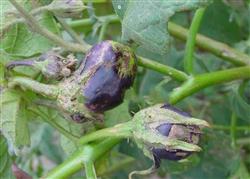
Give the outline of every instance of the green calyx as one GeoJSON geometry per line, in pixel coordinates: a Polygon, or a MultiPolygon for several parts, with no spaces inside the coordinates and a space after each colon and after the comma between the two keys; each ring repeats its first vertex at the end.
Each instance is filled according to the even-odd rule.
{"type": "Polygon", "coordinates": [[[201,127],[209,127],[210,125],[204,120],[199,119],[191,117],[184,116],[174,111],[167,109],[161,107],[165,104],[158,104],[153,106],[142,110],[135,114],[135,117],[139,119],[143,119],[143,122],[147,123],[149,125],[150,123],[152,127],[155,127],[155,125],[159,125],[163,123],[178,124],[189,125],[193,125],[201,127]]]}

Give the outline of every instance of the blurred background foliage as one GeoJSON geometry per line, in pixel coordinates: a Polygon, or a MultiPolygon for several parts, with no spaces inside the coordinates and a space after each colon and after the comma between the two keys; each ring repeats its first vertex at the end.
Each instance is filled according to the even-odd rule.
{"type": "MultiPolygon", "coordinates": [[[[237,81],[229,83],[207,88],[181,101],[177,106],[189,112],[194,116],[209,121],[213,127],[203,133],[201,144],[203,151],[190,157],[184,161],[178,162],[164,161],[157,173],[144,178],[201,179],[222,179],[226,178],[241,179],[250,178],[250,81],[237,81]]],[[[49,170],[62,162],[75,146],[67,141],[63,140],[61,135],[31,112],[26,112],[31,138],[30,146],[19,149],[9,145],[11,155],[17,149],[18,157],[11,157],[7,152],[7,141],[1,136],[0,140],[1,144],[0,152],[1,164],[0,168],[1,176],[13,177],[8,169],[11,164],[11,160],[15,160],[17,165],[31,175],[35,177],[44,175],[49,170]]],[[[199,33],[203,34],[216,40],[226,43],[235,48],[250,55],[250,3],[243,0],[215,0],[206,10],[199,33]]],[[[138,73],[134,87],[127,92],[124,102],[118,107],[105,113],[105,126],[111,126],[117,123],[126,121],[138,110],[156,103],[167,102],[169,93],[180,84],[156,72],[139,67],[138,73]]],[[[127,178],[129,171],[148,168],[151,163],[136,146],[132,141],[125,140],[96,162],[97,173],[104,178],[127,178]]],[[[20,25],[16,28],[12,28],[7,37],[2,40],[1,65],[12,59],[27,58],[46,51],[52,47],[51,43],[39,35],[30,34],[24,25],[20,25]],[[12,42],[15,37],[15,44],[12,42]]],[[[95,17],[114,14],[112,3],[107,0],[96,0],[91,3],[84,0],[91,8],[83,12],[83,18],[91,18],[93,21],[92,25],[74,27],[75,31],[84,36],[85,40],[91,44],[97,43],[101,27],[105,24],[95,17]]],[[[171,48],[167,55],[159,55],[138,47],[135,53],[183,71],[183,59],[185,44],[177,39],[171,38],[171,48]]],[[[195,69],[196,73],[203,73],[231,67],[230,64],[207,52],[197,49],[195,56],[196,60],[195,69]]],[[[121,32],[121,23],[108,23],[104,39],[112,39],[120,42],[121,32]]],[[[66,33],[60,30],[51,14],[47,14],[41,23],[52,31],[61,35],[67,40],[72,40],[66,33]]],[[[171,21],[188,28],[193,16],[193,11],[177,14],[172,17],[171,21]]],[[[14,72],[34,77],[38,74],[25,68],[21,68],[14,72]]],[[[56,111],[45,109],[39,109],[56,120],[60,120],[56,111]]],[[[80,130],[77,124],[59,123],[68,127],[72,130],[80,130]]],[[[31,92],[25,94],[26,100],[37,96],[31,92]]],[[[48,4],[50,0],[34,1],[38,4],[48,4]]],[[[82,171],[72,177],[73,179],[84,175],[82,171]]],[[[83,59],[82,54],[77,54],[78,59],[83,59]]],[[[94,128],[90,124],[89,131],[94,128]]]]}

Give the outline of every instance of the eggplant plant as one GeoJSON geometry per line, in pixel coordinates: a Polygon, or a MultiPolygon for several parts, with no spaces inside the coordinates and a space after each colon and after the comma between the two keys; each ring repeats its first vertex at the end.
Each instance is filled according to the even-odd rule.
{"type": "Polygon", "coordinates": [[[190,1],[155,1],[151,0],[133,1],[122,1],[118,0],[106,1],[59,0],[39,1],[27,1],[7,0],[0,3],[0,25],[0,60],[0,178],[44,178],[48,179],[71,178],[152,178],[158,177],[181,178],[250,178],[250,150],[249,146],[250,102],[250,44],[250,1],[231,1],[194,0],[190,1]]]}

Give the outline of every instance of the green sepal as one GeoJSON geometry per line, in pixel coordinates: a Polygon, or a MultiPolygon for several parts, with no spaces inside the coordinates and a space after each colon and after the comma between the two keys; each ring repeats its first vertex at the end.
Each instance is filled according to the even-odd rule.
{"type": "Polygon", "coordinates": [[[157,104],[157,105],[144,109],[135,114],[134,118],[135,120],[139,120],[143,119],[143,121],[147,122],[147,124],[157,125],[158,123],[158,126],[163,123],[177,124],[190,125],[195,125],[201,127],[209,127],[210,125],[204,120],[199,119],[191,117],[184,116],[180,114],[171,110],[163,108],[161,107],[165,104],[157,104]],[[157,123],[157,124],[155,123],[156,121],[157,123]]]}

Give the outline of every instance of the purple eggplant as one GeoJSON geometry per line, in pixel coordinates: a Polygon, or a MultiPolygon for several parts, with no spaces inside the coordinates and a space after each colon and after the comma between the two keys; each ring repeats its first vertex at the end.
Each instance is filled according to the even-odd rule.
{"type": "MultiPolygon", "coordinates": [[[[172,139],[176,139],[187,142],[187,143],[198,144],[200,137],[201,132],[199,127],[194,125],[187,125],[177,124],[165,123],[156,127],[156,129],[161,135],[172,138],[172,139]]],[[[158,167],[160,166],[160,160],[162,159],[175,160],[175,161],[183,159],[187,157],[193,153],[189,151],[179,150],[181,149],[168,150],[165,148],[153,148],[152,150],[155,162],[155,166],[158,167]]],[[[161,107],[175,112],[183,116],[188,117],[192,117],[189,113],[182,111],[168,104],[166,104],[161,107]]]]}
{"type": "Polygon", "coordinates": [[[110,41],[104,41],[100,43],[95,45],[94,45],[86,56],[85,59],[79,69],[79,76],[86,72],[93,70],[93,68],[99,64],[101,64],[90,77],[82,88],[82,92],[85,100],[86,107],[92,111],[97,112],[102,112],[113,108],[122,103],[124,96],[126,90],[132,86],[135,77],[136,71],[136,62],[135,55],[131,52],[130,48],[116,42],[110,41]]]}

